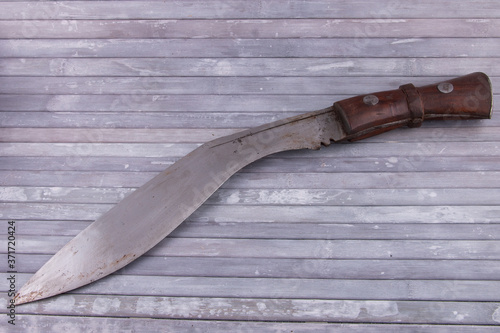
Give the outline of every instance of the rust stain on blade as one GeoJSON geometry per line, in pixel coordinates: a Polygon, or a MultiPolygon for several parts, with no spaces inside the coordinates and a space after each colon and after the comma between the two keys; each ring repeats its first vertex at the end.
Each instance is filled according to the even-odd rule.
{"type": "Polygon", "coordinates": [[[41,291],[34,291],[29,293],[29,294],[21,296],[19,292],[15,295],[14,299],[13,299],[16,305],[19,305],[24,303],[28,303],[38,299],[43,298],[44,291],[43,290],[41,291]]]}

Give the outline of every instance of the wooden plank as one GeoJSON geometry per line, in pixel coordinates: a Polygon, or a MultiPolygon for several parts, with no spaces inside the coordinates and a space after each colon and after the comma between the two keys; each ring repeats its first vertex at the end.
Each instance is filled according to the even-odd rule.
{"type": "Polygon", "coordinates": [[[268,333],[280,331],[287,332],[297,331],[307,333],[327,332],[334,331],[340,333],[365,332],[370,333],[379,332],[396,333],[402,330],[417,332],[436,331],[444,333],[473,333],[478,331],[487,332],[494,332],[498,329],[493,326],[445,325],[412,324],[408,325],[400,324],[396,325],[390,324],[364,324],[304,323],[296,322],[292,323],[274,322],[226,321],[214,320],[204,321],[206,320],[152,319],[148,318],[84,317],[44,315],[34,315],[24,314],[16,315],[19,319],[16,325],[27,331],[36,333],[64,331],[84,331],[88,330],[117,332],[118,331],[174,331],[179,333],[204,331],[211,332],[231,333],[235,332],[257,332],[268,333]]]}
{"type": "MultiPolygon", "coordinates": [[[[460,324],[485,324],[494,325],[498,323],[496,313],[500,303],[492,302],[443,302],[384,300],[309,300],[293,299],[221,298],[154,297],[122,296],[66,295],[66,296],[25,305],[17,309],[20,314],[29,313],[51,314],[77,316],[136,317],[154,313],[156,318],[190,318],[194,316],[198,319],[223,320],[288,321],[357,322],[388,323],[429,323],[460,324]]],[[[1,303],[7,302],[4,295],[1,303]]]]}
{"type": "Polygon", "coordinates": [[[331,104],[335,101],[350,97],[350,95],[225,95],[211,95],[205,94],[197,98],[191,95],[164,95],[160,94],[150,95],[145,91],[140,92],[135,89],[123,95],[88,95],[82,94],[72,95],[0,94],[0,111],[62,111],[66,112],[101,111],[111,112],[118,111],[148,112],[197,111],[239,112],[272,111],[305,112],[323,108],[331,104]]]}
{"type": "MultiPolygon", "coordinates": [[[[287,173],[296,173],[300,172],[309,173],[343,173],[366,172],[393,172],[395,168],[400,172],[438,172],[489,171],[499,171],[500,165],[497,157],[465,156],[456,157],[444,156],[420,156],[416,155],[410,156],[398,155],[396,160],[392,157],[387,156],[373,157],[328,157],[320,156],[316,157],[308,156],[304,156],[304,158],[296,157],[291,159],[279,154],[279,157],[269,157],[255,163],[245,168],[243,172],[264,172],[287,173]]],[[[116,163],[115,169],[119,171],[123,170],[125,161],[121,161],[124,163],[116,163]]],[[[152,169],[146,168],[138,171],[152,171],[152,169]]],[[[28,167],[27,169],[36,170],[37,168],[28,167]]],[[[55,170],[62,169],[56,167],[49,170],[55,170]]],[[[82,162],[82,170],[86,170],[82,162]]],[[[158,168],[157,171],[162,171],[162,168],[158,168]]],[[[92,159],[87,162],[92,164],[92,159]]],[[[132,169],[132,163],[128,166],[132,169]]],[[[105,170],[112,170],[112,168],[105,170]]]]}
{"type": "Polygon", "coordinates": [[[68,187],[0,187],[0,201],[5,202],[61,202],[84,203],[116,203],[134,191],[134,188],[90,188],[68,187]]]}
{"type": "MultiPolygon", "coordinates": [[[[71,186],[88,187],[102,186],[111,187],[139,187],[159,173],[157,172],[114,172],[114,173],[98,171],[87,172],[53,171],[49,172],[39,171],[0,171],[0,181],[1,185],[16,186],[32,186],[35,184],[49,186],[71,186]]],[[[66,159],[67,163],[74,166],[80,163],[80,159],[66,159]]]]}
{"type": "Polygon", "coordinates": [[[0,124],[4,127],[34,127],[39,126],[46,127],[101,128],[191,128],[202,128],[209,125],[217,128],[238,127],[242,130],[251,127],[285,118],[294,115],[289,113],[283,114],[261,112],[256,114],[244,113],[217,113],[210,114],[177,112],[179,113],[162,113],[158,112],[152,113],[86,113],[82,112],[69,114],[65,113],[39,112],[4,112],[0,114],[0,124]]]}
{"type": "Polygon", "coordinates": [[[42,57],[122,57],[126,56],[131,58],[142,57],[200,57],[200,50],[203,50],[203,57],[251,57],[365,57],[369,54],[376,58],[393,57],[445,57],[449,58],[464,57],[498,57],[495,38],[411,38],[407,39],[395,38],[331,38],[327,44],[324,39],[318,38],[296,39],[80,39],[76,40],[60,39],[24,39],[0,40],[1,57],[19,57],[23,58],[42,57]]]}
{"type": "MultiPolygon", "coordinates": [[[[144,256],[119,271],[114,275],[157,276],[225,277],[254,278],[294,278],[309,279],[394,280],[494,280],[500,276],[500,262],[493,260],[340,260],[306,259],[245,258],[244,261],[240,258],[206,257],[160,257],[144,256]]],[[[21,254],[16,257],[19,262],[18,270],[27,273],[34,273],[46,262],[50,259],[50,255],[27,255],[21,254]]]]}
{"type": "MultiPolygon", "coordinates": [[[[44,302],[56,302],[73,297],[94,297],[101,295],[108,297],[120,297],[120,295],[135,296],[146,299],[150,296],[160,296],[181,298],[214,297],[227,297],[235,300],[249,298],[268,299],[272,302],[281,299],[300,299],[317,301],[322,300],[389,300],[440,301],[481,302],[497,302],[500,286],[498,281],[441,280],[354,280],[332,279],[242,278],[179,277],[157,276],[111,275],[84,287],[62,296],[44,302]]],[[[20,284],[25,283],[31,274],[18,273],[17,280],[20,284]]],[[[68,305],[66,310],[56,309],[60,311],[78,311],[79,307],[68,305]]],[[[7,275],[3,272],[0,277],[5,280],[7,275]]],[[[44,304],[36,301],[32,306],[44,304]]],[[[127,307],[131,302],[123,304],[127,307]]],[[[30,309],[27,305],[22,308],[30,309]]]]}
{"type": "Polygon", "coordinates": [[[294,207],[280,206],[276,207],[256,206],[251,207],[239,206],[229,206],[219,207],[206,205],[191,216],[190,221],[223,221],[228,222],[232,221],[281,222],[301,221],[326,222],[339,222],[386,223],[413,222],[434,223],[462,223],[466,222],[485,223],[498,223],[498,215],[500,210],[499,206],[405,206],[377,207],[366,206],[362,207],[322,207],[302,206],[294,207]],[[258,211],[262,216],[256,218],[252,212],[258,211]]]}
{"type": "MultiPolygon", "coordinates": [[[[204,203],[210,205],[236,205],[255,206],[280,205],[348,206],[406,206],[419,205],[426,206],[449,205],[496,205],[500,196],[500,189],[432,189],[422,188],[417,190],[398,189],[220,189],[204,203]]],[[[134,191],[135,188],[101,188],[57,187],[0,187],[0,201],[4,202],[59,203],[108,203],[115,204],[134,191]]]]}
{"type": "Polygon", "coordinates": [[[18,154],[14,150],[21,149],[22,156],[90,156],[94,155],[101,156],[132,156],[140,154],[139,151],[143,151],[141,156],[159,157],[184,156],[199,146],[199,144],[190,144],[186,143],[174,144],[155,144],[151,143],[143,144],[129,143],[131,144],[119,143],[32,143],[0,143],[0,150],[3,156],[14,156],[18,154]]]}
{"type": "MultiPolygon", "coordinates": [[[[2,85],[2,92],[8,94],[67,94],[71,95],[92,94],[98,95],[102,94],[133,95],[131,96],[175,94],[192,95],[218,94],[227,95],[235,94],[240,95],[265,95],[269,94],[278,95],[286,95],[295,94],[302,95],[335,94],[356,95],[385,90],[394,90],[402,84],[411,82],[418,86],[438,82],[451,77],[439,77],[430,78],[426,77],[316,77],[124,77],[46,77],[42,80],[32,77],[8,77],[9,85],[2,85]]],[[[493,87],[500,85],[500,77],[491,77],[493,87]]],[[[328,107],[333,101],[321,106],[328,107]]]]}
{"type": "MultiPolygon", "coordinates": [[[[73,95],[48,95],[0,94],[0,111],[61,111],[68,112],[101,111],[112,112],[119,111],[152,112],[198,111],[211,112],[254,112],[258,111],[265,112],[306,112],[326,107],[336,101],[351,97],[352,95],[250,95],[205,95],[197,97],[190,95],[147,95],[143,90],[143,94],[107,95],[87,95],[83,94],[73,95]]],[[[500,95],[493,95],[493,101],[494,107],[500,103],[500,95]]]]}
{"type": "Polygon", "coordinates": [[[332,190],[328,189],[314,190],[305,190],[285,189],[283,190],[223,190],[219,191],[207,201],[207,204],[242,205],[311,205],[319,206],[324,205],[331,206],[335,205],[346,206],[356,205],[365,206],[378,205],[376,206],[393,205],[409,206],[416,205],[431,205],[496,205],[500,196],[500,189],[418,189],[418,191],[385,189],[379,190],[346,190],[342,189],[332,190]]]}
{"type": "Polygon", "coordinates": [[[39,3],[26,1],[10,2],[0,2],[0,19],[6,20],[19,19],[39,20],[54,19],[195,19],[239,19],[248,18],[252,19],[269,18],[363,18],[378,19],[393,18],[475,18],[479,19],[496,18],[499,8],[498,2],[492,0],[470,0],[465,3],[467,11],[451,6],[448,2],[442,3],[429,0],[422,1],[419,6],[409,11],[404,3],[388,0],[380,1],[375,7],[370,0],[358,1],[354,3],[345,3],[341,1],[332,2],[325,0],[305,3],[300,0],[293,0],[285,2],[270,0],[264,0],[256,3],[243,0],[227,1],[220,0],[208,2],[197,0],[183,0],[182,2],[168,1],[168,11],[162,1],[149,1],[147,5],[140,1],[73,1],[43,2],[39,3]]]}
{"type": "MultiPolygon", "coordinates": [[[[24,157],[0,157],[0,170],[19,171],[46,171],[50,170],[57,171],[77,171],[77,169],[81,171],[106,171],[110,172],[115,171],[152,172],[160,172],[164,170],[175,161],[178,157],[163,157],[159,158],[147,157],[87,157],[83,158],[61,157],[24,157]]],[[[465,165],[469,164],[465,161],[465,165]]]]}
{"type": "MultiPolygon", "coordinates": [[[[260,189],[285,188],[305,189],[312,188],[350,189],[355,188],[397,188],[402,189],[437,188],[500,188],[500,172],[494,171],[459,171],[451,173],[447,172],[398,172],[392,168],[389,172],[360,172],[324,173],[299,173],[293,172],[280,174],[275,172],[260,172],[256,173],[244,172],[235,173],[221,188],[256,188],[260,189]]],[[[16,186],[97,187],[139,187],[155,176],[159,172],[137,172],[73,171],[0,171],[0,186],[16,186]]],[[[80,159],[67,159],[67,163],[77,167],[80,163],[80,159]]]]}
{"type": "Polygon", "coordinates": [[[500,71],[496,65],[500,61],[498,57],[484,58],[410,58],[26,58],[0,58],[0,76],[123,76],[198,76],[306,76],[310,77],[319,76],[411,76],[417,73],[421,76],[451,76],[472,70],[484,72],[491,76],[500,76],[500,71]]]}
{"type": "MultiPolygon", "coordinates": [[[[90,156],[123,157],[182,157],[197,148],[200,144],[188,143],[58,143],[10,143],[0,143],[0,151],[3,156],[78,156],[83,157],[90,156]]],[[[396,168],[399,161],[397,156],[412,156],[416,158],[424,158],[428,156],[488,156],[495,157],[498,151],[498,142],[443,142],[435,141],[420,143],[408,142],[373,142],[361,144],[338,144],[329,146],[321,151],[321,157],[337,158],[342,157],[389,157],[396,168]]],[[[318,151],[301,149],[297,151],[292,151],[278,155],[284,157],[297,157],[302,158],[319,157],[318,151]]]]}
{"type": "MultiPolygon", "coordinates": [[[[70,129],[66,128],[2,128],[0,135],[0,142],[55,142],[78,143],[90,142],[115,143],[124,143],[128,142],[133,143],[156,143],[160,142],[179,143],[196,143],[205,142],[241,131],[241,129],[233,129],[229,128],[219,129],[172,128],[170,129],[153,129],[149,128],[145,129],[101,128],[91,129],[87,128],[83,129],[74,128],[70,129]]],[[[497,131],[493,129],[489,135],[494,135],[497,131]]]]}
{"type": "MultiPolygon", "coordinates": [[[[377,207],[361,206],[315,206],[226,206],[204,205],[192,214],[188,219],[189,221],[240,222],[300,222],[305,220],[320,223],[397,223],[401,222],[412,223],[497,223],[500,208],[494,205],[472,206],[383,206],[377,207]],[[259,216],[255,216],[255,212],[259,212],[259,216]]],[[[0,203],[0,218],[9,219],[57,219],[61,220],[74,219],[94,220],[111,208],[112,204],[23,203],[0,203]]]]}
{"type": "MultiPolygon", "coordinates": [[[[499,252],[500,242],[495,240],[315,240],[253,239],[232,239],[182,238],[173,238],[169,237],[162,241],[147,253],[156,256],[201,257],[261,258],[290,258],[313,259],[429,259],[436,260],[443,259],[498,260],[500,256],[499,252]]],[[[17,253],[32,254],[53,254],[65,245],[72,237],[63,236],[45,236],[41,239],[40,237],[26,235],[18,239],[17,253]]]]}
{"type": "Polygon", "coordinates": [[[148,20],[88,20],[84,19],[72,20],[16,20],[0,21],[0,38],[16,39],[21,38],[68,38],[72,39],[83,38],[176,38],[321,38],[344,37],[396,37],[403,38],[446,37],[452,35],[456,37],[500,37],[500,20],[496,19],[379,19],[287,19],[257,20],[253,19],[239,20],[160,20],[156,19],[148,20]]]}
{"type": "Polygon", "coordinates": [[[273,173],[245,173],[241,172],[234,175],[222,188],[236,188],[240,187],[255,188],[375,188],[483,188],[498,187],[498,180],[499,173],[492,171],[484,172],[454,172],[451,174],[447,172],[398,172],[376,173],[316,173],[306,174],[308,173],[286,173],[278,177],[273,173]]]}
{"type": "Polygon", "coordinates": [[[470,301],[497,302],[499,281],[457,281],[435,280],[341,280],[319,279],[283,279],[261,278],[220,278],[125,276],[115,275],[91,287],[82,288],[80,293],[91,294],[120,294],[127,293],[123,286],[138,284],[137,290],[131,292],[138,295],[151,296],[161,295],[168,296],[186,295],[186,297],[234,297],[234,299],[249,297],[278,299],[285,298],[310,299],[341,299],[380,300],[429,300],[470,301]]]}
{"type": "MultiPolygon", "coordinates": [[[[53,112],[1,112],[0,117],[0,125],[7,128],[32,127],[91,128],[151,128],[155,129],[172,128],[211,128],[220,129],[229,128],[233,129],[240,128],[241,130],[297,115],[297,113],[283,112],[263,112],[247,113],[235,112],[231,113],[223,112],[193,112],[171,112],[167,113],[157,112],[150,113],[142,112],[126,112],[81,112],[77,113],[53,112]]],[[[486,120],[458,121],[457,120],[426,122],[425,127],[440,128],[446,127],[455,129],[466,127],[500,127],[500,117],[486,120]]],[[[432,137],[443,136],[437,129],[432,137]]],[[[94,139],[99,140],[99,135],[94,139]]]]}
{"type": "MultiPolygon", "coordinates": [[[[436,224],[428,223],[380,223],[376,224],[316,223],[307,221],[291,223],[243,222],[195,222],[185,221],[170,236],[177,238],[198,238],[271,239],[298,239],[361,240],[365,239],[380,240],[430,240],[434,239],[445,240],[500,240],[500,224],[485,224],[463,223],[459,224],[447,223],[436,224]]],[[[18,227],[17,233],[21,235],[56,236],[75,236],[92,222],[91,220],[68,221],[62,220],[15,220],[18,227]]]]}
{"type": "MultiPolygon", "coordinates": [[[[444,157],[427,156],[423,158],[417,158],[413,156],[398,156],[398,163],[393,158],[385,156],[375,157],[326,157],[319,153],[314,157],[306,156],[302,157],[295,156],[291,158],[281,155],[266,158],[243,169],[242,172],[249,173],[265,172],[270,173],[277,173],[276,177],[281,177],[285,173],[344,173],[367,172],[393,172],[397,170],[401,172],[443,172],[500,171],[500,164],[497,157],[479,156],[470,156],[444,157]]],[[[178,157],[98,157],[84,156],[77,158],[71,156],[51,157],[42,157],[10,156],[8,157],[0,157],[0,170],[5,171],[83,171],[120,172],[124,171],[139,172],[161,172],[173,163],[178,157]]]]}

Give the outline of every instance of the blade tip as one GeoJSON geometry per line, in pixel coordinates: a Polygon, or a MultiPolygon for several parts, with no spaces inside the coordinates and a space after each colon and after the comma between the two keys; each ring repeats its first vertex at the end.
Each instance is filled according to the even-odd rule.
{"type": "Polygon", "coordinates": [[[33,291],[28,293],[23,293],[23,292],[22,288],[14,297],[13,299],[16,306],[23,304],[32,302],[45,298],[42,292],[33,291]]]}

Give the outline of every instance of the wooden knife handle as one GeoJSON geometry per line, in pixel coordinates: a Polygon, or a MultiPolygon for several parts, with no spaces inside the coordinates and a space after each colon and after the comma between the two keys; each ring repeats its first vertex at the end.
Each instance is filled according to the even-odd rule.
{"type": "Polygon", "coordinates": [[[424,119],[482,119],[491,118],[492,108],[492,93],[491,82],[486,74],[477,72],[446,81],[420,87],[416,87],[412,84],[401,85],[397,90],[377,92],[372,94],[357,96],[337,102],[332,106],[340,119],[350,142],[379,134],[401,126],[419,127],[424,119]]]}

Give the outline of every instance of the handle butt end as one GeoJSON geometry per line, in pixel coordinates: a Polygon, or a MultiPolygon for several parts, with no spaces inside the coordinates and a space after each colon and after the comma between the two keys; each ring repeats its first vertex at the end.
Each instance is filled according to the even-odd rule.
{"type": "Polygon", "coordinates": [[[491,82],[488,76],[481,72],[475,72],[464,76],[434,84],[417,88],[421,97],[423,106],[425,110],[425,119],[451,119],[455,118],[464,119],[488,119],[492,117],[492,89],[491,82]]]}

